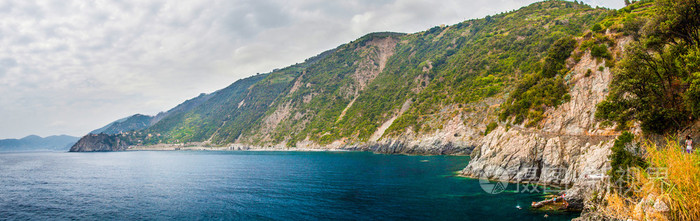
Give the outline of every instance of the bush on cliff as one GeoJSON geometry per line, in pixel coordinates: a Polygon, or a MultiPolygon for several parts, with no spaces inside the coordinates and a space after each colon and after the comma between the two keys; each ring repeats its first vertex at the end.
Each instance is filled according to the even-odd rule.
{"type": "Polygon", "coordinates": [[[625,129],[632,120],[640,121],[643,131],[660,134],[671,133],[685,129],[700,117],[700,106],[698,100],[700,96],[700,85],[698,79],[700,71],[700,6],[700,0],[656,0],[655,5],[655,15],[639,31],[640,38],[627,46],[624,59],[620,61],[614,70],[610,93],[606,101],[599,103],[596,118],[618,123],[618,129],[625,129]]]}
{"type": "Polygon", "coordinates": [[[615,183],[619,187],[628,187],[629,181],[630,180],[618,171],[626,171],[632,168],[646,168],[647,164],[642,157],[637,154],[640,152],[638,148],[629,148],[635,136],[629,132],[624,132],[614,141],[614,145],[611,149],[612,153],[609,157],[611,166],[611,169],[608,173],[613,181],[620,181],[615,183]]]}

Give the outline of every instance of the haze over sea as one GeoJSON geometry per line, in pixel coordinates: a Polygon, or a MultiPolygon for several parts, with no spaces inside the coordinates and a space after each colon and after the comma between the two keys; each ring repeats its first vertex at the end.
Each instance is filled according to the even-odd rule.
{"type": "MultiPolygon", "coordinates": [[[[361,152],[237,152],[183,151],[161,152],[140,151],[135,152],[87,153],[0,153],[0,219],[19,220],[194,220],[198,219],[251,220],[531,220],[542,220],[545,213],[528,209],[530,202],[542,199],[542,195],[518,193],[513,190],[494,195],[482,191],[478,180],[457,177],[455,173],[468,164],[468,157],[446,156],[411,156],[383,155],[361,152]],[[516,205],[521,205],[524,209],[518,210],[516,205]]],[[[548,220],[567,220],[579,215],[575,213],[550,214],[548,220]]]]}

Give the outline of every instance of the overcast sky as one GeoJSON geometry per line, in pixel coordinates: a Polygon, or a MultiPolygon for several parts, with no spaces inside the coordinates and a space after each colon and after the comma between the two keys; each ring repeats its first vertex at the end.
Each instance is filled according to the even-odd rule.
{"type": "MultiPolygon", "coordinates": [[[[98,0],[52,0],[48,1],[0,0],[0,138],[18,138],[33,134],[44,136],[62,134],[80,136],[120,118],[139,113],[152,115],[168,109],[203,92],[210,93],[245,77],[294,64],[319,53],[355,39],[367,33],[379,31],[418,32],[440,24],[454,24],[464,20],[516,9],[535,2],[531,0],[354,0],[204,0],[194,1],[128,0],[120,1],[98,0]]],[[[614,8],[622,8],[623,0],[600,1],[590,0],[588,4],[614,8]]]]}

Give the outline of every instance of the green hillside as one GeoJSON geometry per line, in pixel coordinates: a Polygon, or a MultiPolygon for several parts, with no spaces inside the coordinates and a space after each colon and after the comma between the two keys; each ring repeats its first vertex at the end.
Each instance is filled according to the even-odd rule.
{"type": "Polygon", "coordinates": [[[201,142],[217,145],[236,143],[261,146],[270,145],[283,145],[294,148],[300,142],[310,142],[323,145],[342,140],[346,144],[359,143],[411,133],[429,133],[440,129],[442,124],[456,113],[470,112],[469,105],[489,98],[506,99],[510,97],[523,97],[533,102],[507,104],[501,118],[519,123],[526,119],[536,121],[543,106],[555,106],[566,98],[566,86],[562,84],[564,61],[578,43],[572,39],[579,36],[615,11],[597,8],[575,2],[559,1],[544,1],[510,12],[467,21],[452,25],[437,26],[426,31],[411,34],[389,33],[372,33],[296,65],[237,81],[230,86],[214,93],[208,100],[190,110],[164,117],[145,130],[129,133],[130,140],[139,140],[142,144],[201,142]]]}
{"type": "MultiPolygon", "coordinates": [[[[306,88],[308,93],[322,94],[306,105],[295,104],[296,109],[290,116],[302,113],[304,117],[299,119],[285,119],[273,133],[273,144],[287,139],[287,146],[294,146],[294,142],[308,138],[323,145],[344,138],[356,141],[367,141],[381,124],[397,114],[404,103],[413,103],[386,131],[385,135],[401,133],[409,127],[418,132],[429,132],[435,128],[422,122],[442,120],[434,114],[446,106],[467,104],[493,96],[501,96],[512,89],[511,85],[519,79],[520,75],[539,71],[544,55],[556,40],[579,35],[607,15],[608,11],[571,2],[549,1],[534,4],[516,11],[463,22],[455,25],[435,27],[423,32],[399,36],[369,35],[342,47],[326,60],[307,70],[306,77],[301,82],[306,83],[312,80],[320,79],[311,83],[319,86],[306,88]],[[344,54],[342,48],[362,48],[362,43],[380,37],[397,38],[398,42],[383,71],[360,92],[349,96],[343,90],[343,85],[354,85],[348,74],[354,72],[353,66],[342,66],[363,59],[355,54],[344,54]],[[339,119],[342,111],[357,96],[356,100],[346,111],[345,115],[339,119]],[[328,79],[333,79],[334,84],[324,83],[328,79]]],[[[284,97],[299,102],[301,92],[284,97]]],[[[285,102],[278,102],[276,108],[285,102]]]]}

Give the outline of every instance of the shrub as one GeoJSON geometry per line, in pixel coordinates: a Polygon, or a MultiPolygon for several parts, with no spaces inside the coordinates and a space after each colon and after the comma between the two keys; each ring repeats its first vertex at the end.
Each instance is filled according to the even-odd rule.
{"type": "Polygon", "coordinates": [[[603,27],[599,24],[595,24],[591,29],[591,31],[596,32],[600,32],[604,31],[603,27]]]}
{"type": "Polygon", "coordinates": [[[591,46],[591,54],[594,58],[607,59],[612,59],[612,55],[609,51],[606,44],[598,44],[596,45],[591,46]]]}
{"type": "Polygon", "coordinates": [[[498,127],[497,123],[496,122],[492,122],[488,124],[484,133],[484,136],[489,134],[492,131],[498,127]]]}
{"type": "Polygon", "coordinates": [[[624,220],[632,219],[639,220],[700,220],[700,154],[687,154],[682,151],[680,145],[669,138],[665,147],[658,148],[655,144],[647,143],[646,148],[647,153],[645,158],[651,168],[657,169],[637,170],[630,181],[630,187],[637,191],[630,191],[631,195],[618,193],[607,196],[607,205],[601,210],[605,214],[613,218],[624,220]],[[668,208],[668,212],[663,213],[652,209],[636,209],[640,206],[649,208],[658,202],[665,204],[668,208]],[[649,200],[650,196],[655,196],[655,200],[649,200]],[[647,202],[641,202],[645,197],[647,202]]]}
{"type": "MultiPolygon", "coordinates": [[[[623,132],[614,142],[613,146],[611,149],[612,153],[609,157],[611,166],[611,171],[610,169],[609,174],[613,180],[619,180],[625,178],[620,176],[617,172],[627,170],[630,168],[637,167],[646,168],[646,163],[642,157],[637,155],[638,152],[640,152],[638,148],[633,150],[634,153],[629,150],[628,147],[632,142],[635,136],[629,132],[623,132]]],[[[625,180],[624,179],[625,183],[629,180],[625,180]]]]}

